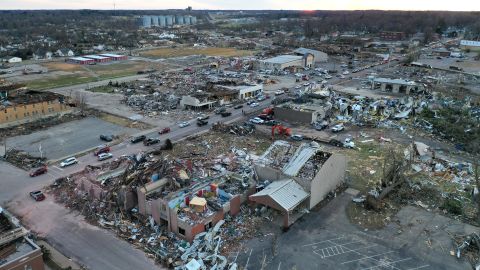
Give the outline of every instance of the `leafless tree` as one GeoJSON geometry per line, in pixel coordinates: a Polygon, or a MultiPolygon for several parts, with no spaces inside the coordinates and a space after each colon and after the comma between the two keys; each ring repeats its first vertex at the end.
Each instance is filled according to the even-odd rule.
{"type": "Polygon", "coordinates": [[[87,97],[85,93],[78,91],[75,95],[74,102],[75,106],[79,109],[82,114],[83,114],[87,107],[87,97]]]}

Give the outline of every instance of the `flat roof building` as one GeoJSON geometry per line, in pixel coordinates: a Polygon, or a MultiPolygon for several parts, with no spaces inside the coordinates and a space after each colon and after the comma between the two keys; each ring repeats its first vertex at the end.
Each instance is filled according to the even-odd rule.
{"type": "Polygon", "coordinates": [[[306,54],[312,54],[314,57],[314,62],[316,63],[327,62],[328,60],[328,54],[325,53],[320,51],[306,48],[299,48],[295,50],[294,49],[294,53],[302,56],[306,54]]]}
{"type": "Polygon", "coordinates": [[[87,64],[94,63],[95,61],[94,59],[83,57],[73,57],[66,60],[66,61],[71,63],[80,64],[82,65],[87,64]]]}
{"type": "Polygon", "coordinates": [[[22,269],[39,270],[44,270],[44,265],[41,248],[34,243],[33,241],[26,237],[28,231],[20,225],[19,221],[4,209],[0,207],[0,270],[18,270],[22,269]]]}
{"type": "Polygon", "coordinates": [[[259,61],[260,68],[269,70],[282,71],[286,69],[291,69],[293,70],[302,69],[306,67],[312,67],[314,62],[314,54],[307,54],[302,56],[296,55],[282,55],[267,59],[259,61]]]}

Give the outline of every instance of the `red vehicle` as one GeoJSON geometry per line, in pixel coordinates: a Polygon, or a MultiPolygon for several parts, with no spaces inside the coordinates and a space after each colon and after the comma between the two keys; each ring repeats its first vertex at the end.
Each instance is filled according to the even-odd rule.
{"type": "Polygon", "coordinates": [[[110,151],[110,147],[106,146],[101,146],[103,147],[99,147],[94,151],[94,155],[97,156],[100,154],[105,153],[111,152],[110,151]]]}
{"type": "Polygon", "coordinates": [[[158,132],[160,135],[165,134],[170,132],[170,128],[169,127],[165,127],[167,128],[164,128],[158,132]]]}
{"type": "Polygon", "coordinates": [[[43,195],[42,191],[33,191],[29,193],[32,198],[36,201],[42,201],[46,198],[44,194],[43,195]]]}
{"type": "Polygon", "coordinates": [[[37,169],[29,173],[30,177],[33,177],[41,175],[47,173],[47,171],[48,171],[46,166],[38,168],[37,169]]]}

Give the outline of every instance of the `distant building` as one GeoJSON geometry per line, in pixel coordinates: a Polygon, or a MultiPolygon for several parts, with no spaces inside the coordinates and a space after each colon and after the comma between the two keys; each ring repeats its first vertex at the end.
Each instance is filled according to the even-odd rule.
{"type": "Polygon", "coordinates": [[[273,70],[278,71],[282,71],[286,69],[296,70],[299,69],[303,69],[306,67],[312,67],[315,60],[313,54],[308,53],[302,56],[294,55],[282,55],[275,57],[259,61],[260,67],[262,69],[273,70]]]}
{"type": "Polygon", "coordinates": [[[127,60],[128,58],[128,56],[127,55],[123,55],[113,54],[106,53],[104,54],[100,54],[100,56],[107,57],[108,57],[113,61],[118,61],[127,60]]]}
{"type": "Polygon", "coordinates": [[[0,270],[45,270],[44,265],[41,248],[35,244],[32,240],[26,237],[28,231],[20,225],[19,221],[4,209],[0,207],[0,270]]]}
{"type": "Polygon", "coordinates": [[[69,49],[63,48],[62,49],[58,49],[55,53],[57,56],[62,57],[71,57],[75,55],[73,51],[69,49]]]}
{"type": "Polygon", "coordinates": [[[404,32],[383,31],[382,31],[379,35],[380,39],[384,40],[393,41],[397,41],[404,40],[406,37],[406,33],[404,32]]]}
{"type": "Polygon", "coordinates": [[[328,54],[325,53],[320,51],[311,49],[303,48],[299,48],[293,51],[296,55],[300,55],[302,56],[308,53],[313,55],[314,57],[314,62],[316,63],[327,62],[328,60],[328,54]]]}
{"type": "Polygon", "coordinates": [[[154,15],[146,15],[138,18],[138,22],[139,26],[143,28],[160,27],[166,27],[176,25],[193,25],[197,23],[197,19],[195,16],[187,15],[183,15],[177,14],[179,15],[162,15],[158,16],[154,15]]]}
{"type": "Polygon", "coordinates": [[[36,60],[48,60],[52,59],[53,53],[49,51],[42,49],[37,49],[33,54],[33,59],[36,60]]]}
{"type": "Polygon", "coordinates": [[[22,62],[22,58],[18,57],[8,56],[4,58],[3,57],[2,62],[13,63],[17,63],[22,62]]]}
{"type": "Polygon", "coordinates": [[[451,52],[445,48],[437,48],[439,49],[434,49],[432,52],[433,55],[437,56],[446,57],[450,56],[451,52]]]}
{"type": "Polygon", "coordinates": [[[229,86],[225,86],[223,85],[218,87],[221,88],[226,89],[235,92],[236,99],[242,100],[248,98],[254,97],[262,93],[263,91],[263,84],[258,84],[254,85],[249,85],[229,86]]]}
{"type": "Polygon", "coordinates": [[[74,57],[66,60],[66,61],[71,63],[80,64],[82,65],[94,63],[95,61],[94,59],[82,57],[74,57]]]}
{"type": "Polygon", "coordinates": [[[379,78],[375,78],[372,82],[372,90],[380,88],[381,91],[387,92],[408,94],[417,92],[419,90],[420,86],[416,83],[414,81],[410,81],[403,79],[397,79],[379,78]]]}
{"type": "Polygon", "coordinates": [[[80,57],[73,57],[66,60],[67,62],[84,65],[86,64],[99,63],[104,63],[112,61],[118,61],[127,60],[129,56],[123,55],[114,54],[104,53],[106,54],[92,55],[87,55],[80,57]]]}
{"type": "Polygon", "coordinates": [[[466,49],[473,50],[480,50],[480,41],[468,40],[461,40],[460,43],[460,48],[466,50],[466,49]]]}

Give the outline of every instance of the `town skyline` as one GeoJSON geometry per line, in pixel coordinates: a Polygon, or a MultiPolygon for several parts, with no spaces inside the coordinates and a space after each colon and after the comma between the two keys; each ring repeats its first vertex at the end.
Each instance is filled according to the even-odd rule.
{"type": "Polygon", "coordinates": [[[284,0],[276,1],[270,0],[250,1],[252,0],[240,1],[212,0],[179,0],[174,2],[162,0],[144,1],[134,1],[120,0],[110,1],[102,0],[98,1],[88,0],[64,1],[43,0],[3,0],[0,10],[8,10],[63,9],[131,9],[142,10],[181,9],[191,5],[194,9],[229,10],[322,10],[410,10],[414,11],[431,10],[458,11],[480,11],[480,2],[473,2],[465,0],[461,0],[453,2],[449,1],[437,1],[431,0],[417,1],[413,0],[397,1],[365,0],[358,1],[354,0],[327,1],[311,0],[288,1],[284,0]]]}

